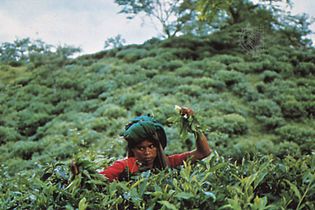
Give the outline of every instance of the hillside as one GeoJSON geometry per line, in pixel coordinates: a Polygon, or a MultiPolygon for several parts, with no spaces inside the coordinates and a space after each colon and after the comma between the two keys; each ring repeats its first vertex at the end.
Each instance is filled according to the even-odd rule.
{"type": "Polygon", "coordinates": [[[43,209],[74,208],[87,209],[133,207],[137,209],[157,208],[172,209],[194,208],[215,209],[223,206],[234,209],[314,209],[315,191],[315,129],[315,50],[311,48],[299,48],[286,45],[274,39],[265,43],[264,48],[254,53],[246,52],[240,47],[237,39],[225,31],[201,38],[184,36],[161,41],[153,39],[141,45],[132,45],[71,59],[58,60],[48,59],[15,67],[1,64],[0,69],[0,121],[1,185],[0,209],[43,209]],[[193,139],[181,139],[175,126],[169,124],[168,118],[174,115],[174,105],[184,105],[194,109],[207,134],[210,145],[215,152],[210,157],[193,167],[189,164],[180,169],[164,171],[159,174],[143,173],[130,182],[108,183],[96,172],[125,155],[125,142],[118,136],[129,119],[141,114],[151,114],[165,125],[169,141],[166,152],[170,154],[192,149],[193,139]],[[70,171],[71,160],[81,169],[79,175],[70,171]]]}

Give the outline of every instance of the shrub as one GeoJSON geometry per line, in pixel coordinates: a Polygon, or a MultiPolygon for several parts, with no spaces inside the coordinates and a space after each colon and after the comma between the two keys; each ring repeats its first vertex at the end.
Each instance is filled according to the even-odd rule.
{"type": "Polygon", "coordinates": [[[24,87],[24,94],[30,94],[34,96],[38,96],[45,95],[51,93],[51,90],[47,87],[43,85],[35,84],[31,84],[24,87]]]}
{"type": "Polygon", "coordinates": [[[197,97],[201,95],[203,91],[201,87],[200,86],[192,85],[181,85],[176,88],[177,93],[178,92],[180,92],[186,95],[193,97],[197,97]]]}
{"type": "Polygon", "coordinates": [[[164,40],[161,44],[160,46],[164,48],[181,48],[186,49],[197,50],[195,49],[204,45],[204,44],[202,41],[202,40],[195,38],[197,37],[189,36],[188,35],[186,36],[172,37],[172,38],[164,40]]]}
{"type": "Polygon", "coordinates": [[[17,130],[11,127],[0,126],[0,145],[7,143],[5,142],[13,141],[17,141],[22,139],[21,135],[19,134],[17,130]]]}
{"type": "Polygon", "coordinates": [[[298,119],[304,117],[306,114],[304,109],[303,108],[302,104],[297,101],[293,100],[289,100],[291,101],[286,101],[281,104],[281,107],[282,113],[285,118],[292,119],[298,119]]]}
{"type": "Polygon", "coordinates": [[[245,118],[238,114],[226,114],[228,115],[219,116],[210,118],[209,122],[206,122],[208,127],[209,127],[209,131],[213,132],[214,131],[225,133],[231,135],[241,135],[247,133],[248,128],[247,123],[245,118]]]}
{"type": "Polygon", "coordinates": [[[230,70],[233,70],[244,73],[250,73],[252,69],[250,63],[246,62],[239,62],[237,63],[233,63],[228,66],[229,71],[230,70]]]}
{"type": "Polygon", "coordinates": [[[139,65],[143,68],[148,69],[160,69],[161,67],[161,63],[165,62],[166,61],[160,58],[154,57],[147,57],[145,58],[144,58],[140,60],[139,60],[134,64],[139,65]]]}
{"type": "Polygon", "coordinates": [[[250,70],[251,71],[247,73],[260,73],[267,69],[268,69],[263,62],[248,62],[250,70]]]}
{"type": "Polygon", "coordinates": [[[276,79],[280,79],[281,77],[277,72],[266,70],[268,71],[263,72],[261,75],[262,80],[266,83],[268,83],[272,82],[276,79]]]}
{"type": "Polygon", "coordinates": [[[51,136],[49,135],[58,136],[56,135],[62,136],[62,137],[67,135],[68,131],[72,129],[77,129],[77,125],[73,122],[67,122],[67,121],[56,118],[54,119],[46,124],[46,125],[39,128],[38,128],[37,132],[37,136],[41,137],[39,138],[43,138],[46,136],[51,136]]]}
{"type": "Polygon", "coordinates": [[[207,59],[200,60],[196,61],[189,62],[187,65],[189,68],[196,69],[200,70],[204,72],[204,74],[209,75],[209,76],[216,72],[220,70],[224,70],[226,69],[226,65],[222,63],[215,61],[212,60],[207,58],[207,59]]]}
{"type": "Polygon", "coordinates": [[[249,114],[248,113],[244,107],[240,106],[240,104],[239,104],[233,100],[220,99],[213,99],[215,100],[212,104],[211,102],[210,108],[208,103],[205,108],[210,109],[214,109],[219,111],[224,114],[231,114],[235,113],[245,117],[249,114]]]}
{"type": "Polygon", "coordinates": [[[213,79],[206,77],[202,77],[200,78],[196,78],[193,80],[193,84],[196,85],[197,85],[203,88],[208,89],[212,87],[215,87],[216,81],[213,79]]]}
{"type": "Polygon", "coordinates": [[[267,99],[261,99],[257,101],[252,103],[253,113],[258,121],[262,123],[264,127],[268,130],[272,130],[284,124],[284,120],[282,117],[281,109],[280,108],[274,101],[267,99]]]}
{"type": "Polygon", "coordinates": [[[39,142],[25,140],[23,141],[19,141],[15,143],[12,149],[12,157],[19,157],[25,160],[29,160],[31,159],[33,154],[36,153],[38,153],[44,150],[44,149],[43,145],[39,142]]]}
{"type": "Polygon", "coordinates": [[[104,75],[110,73],[112,69],[111,67],[112,66],[105,63],[99,62],[92,64],[89,68],[89,72],[92,72],[98,74],[104,75]]]}
{"type": "Polygon", "coordinates": [[[90,126],[91,126],[92,129],[98,132],[103,132],[107,130],[109,126],[109,119],[105,117],[98,117],[96,118],[92,121],[90,126]]]}
{"type": "Polygon", "coordinates": [[[232,87],[233,92],[238,95],[243,97],[246,101],[254,101],[258,99],[259,97],[259,95],[255,88],[249,83],[247,82],[241,82],[232,87]]]}
{"type": "Polygon", "coordinates": [[[251,103],[255,116],[259,116],[272,117],[282,116],[281,112],[281,108],[278,105],[278,104],[273,101],[269,99],[259,99],[258,101],[254,102],[251,103]]]}
{"type": "Polygon", "coordinates": [[[113,118],[115,119],[121,117],[126,117],[127,112],[126,111],[126,110],[119,106],[114,104],[105,104],[101,106],[95,111],[95,115],[101,117],[106,117],[110,119],[113,118]]]}
{"type": "Polygon", "coordinates": [[[292,54],[292,48],[281,46],[271,46],[268,50],[269,54],[272,55],[272,56],[277,58],[277,60],[284,61],[289,61],[289,58],[292,54]]]}
{"type": "Polygon", "coordinates": [[[80,92],[77,91],[72,89],[65,89],[61,90],[55,90],[57,91],[49,96],[50,102],[54,105],[58,104],[60,102],[70,100],[75,100],[80,96],[80,92]]]}
{"type": "Polygon", "coordinates": [[[304,110],[306,112],[308,117],[314,118],[315,116],[315,101],[306,101],[308,102],[303,102],[301,103],[304,110]]]}
{"type": "Polygon", "coordinates": [[[122,59],[127,62],[130,63],[134,62],[145,57],[147,57],[148,53],[147,50],[143,49],[131,48],[130,48],[123,50],[119,51],[116,55],[118,58],[122,59]]]}
{"type": "MultiPolygon", "coordinates": [[[[176,55],[177,49],[172,49],[166,50],[162,48],[158,48],[160,49],[154,53],[155,55],[157,60],[168,61],[175,60],[179,58],[176,55]]],[[[154,52],[154,50],[152,51],[154,52]]]]}
{"type": "Polygon", "coordinates": [[[117,84],[121,87],[129,87],[145,81],[147,80],[146,72],[145,71],[141,71],[136,74],[126,74],[122,72],[122,73],[117,74],[116,79],[117,77],[117,84]]]}
{"type": "Polygon", "coordinates": [[[271,117],[261,116],[257,116],[256,118],[261,124],[262,122],[262,124],[267,131],[272,130],[285,124],[285,120],[281,117],[271,117]]]}
{"type": "Polygon", "coordinates": [[[300,125],[286,125],[277,129],[276,128],[276,132],[282,140],[293,142],[299,145],[301,149],[302,153],[311,154],[313,150],[314,152],[315,147],[314,142],[315,137],[315,133],[314,129],[298,126],[300,125]]]}
{"type": "Polygon", "coordinates": [[[228,87],[244,81],[244,75],[242,73],[234,71],[220,70],[214,75],[214,78],[225,83],[228,87]]]}
{"type": "Polygon", "coordinates": [[[48,122],[51,118],[51,116],[50,116],[46,113],[40,112],[42,113],[34,113],[27,110],[24,110],[20,112],[19,111],[18,116],[20,121],[18,123],[18,129],[21,134],[27,136],[31,136],[35,134],[38,127],[42,126],[48,122]]]}
{"type": "Polygon", "coordinates": [[[128,93],[121,94],[118,99],[118,104],[128,110],[130,110],[136,103],[141,96],[141,94],[136,93],[132,93],[126,92],[128,93]]]}
{"type": "Polygon", "coordinates": [[[297,87],[291,90],[292,93],[290,94],[294,95],[295,99],[300,102],[311,101],[315,101],[315,95],[313,91],[314,91],[315,91],[315,89],[313,90],[311,89],[313,88],[307,87],[297,87]]]}
{"type": "MultiPolygon", "coordinates": [[[[185,82],[185,78],[177,78],[176,76],[172,75],[172,76],[164,74],[159,74],[155,76],[154,76],[151,82],[155,84],[161,89],[167,88],[169,92],[174,92],[175,87],[180,85],[181,84],[185,82]]],[[[179,70],[178,68],[177,70],[179,70]]]]}
{"type": "Polygon", "coordinates": [[[243,58],[236,56],[224,54],[222,55],[216,55],[211,58],[211,60],[215,61],[228,65],[234,63],[239,63],[244,62],[243,58]]]}
{"type": "Polygon", "coordinates": [[[211,142],[209,143],[214,145],[210,145],[214,148],[219,151],[224,152],[225,149],[230,145],[229,141],[230,139],[228,134],[215,131],[213,132],[211,132],[207,133],[207,137],[211,142]]]}
{"type": "Polygon", "coordinates": [[[80,91],[82,91],[83,88],[81,83],[75,78],[73,78],[73,74],[67,73],[68,74],[63,73],[63,74],[56,78],[53,85],[51,85],[55,88],[60,89],[72,89],[80,91]]]}
{"type": "Polygon", "coordinates": [[[280,73],[286,76],[291,76],[293,72],[293,68],[292,64],[285,62],[278,61],[274,62],[270,68],[272,70],[278,73],[280,73]]]}
{"type": "Polygon", "coordinates": [[[85,89],[82,94],[83,98],[92,99],[92,98],[96,98],[102,93],[115,88],[117,87],[116,83],[112,81],[100,80],[102,81],[93,82],[95,83],[90,83],[85,89]]]}
{"type": "Polygon", "coordinates": [[[63,101],[62,101],[55,105],[55,109],[54,109],[52,114],[57,115],[61,114],[65,112],[70,109],[72,109],[72,105],[76,102],[75,101],[70,99],[71,100],[63,101]]]}
{"type": "MultiPolygon", "coordinates": [[[[72,158],[73,156],[79,152],[79,148],[78,145],[74,144],[74,142],[72,141],[66,141],[64,138],[63,143],[55,143],[55,144],[50,146],[48,150],[48,148],[44,148],[47,149],[44,151],[46,156],[57,160],[64,160],[72,158]]],[[[47,138],[51,138],[49,135],[47,138]]],[[[40,159],[43,157],[39,157],[40,159]]],[[[52,138],[56,138],[54,137],[52,137],[52,138]]]]}
{"type": "Polygon", "coordinates": [[[262,139],[257,140],[255,146],[258,153],[260,153],[262,155],[268,155],[272,153],[274,149],[274,145],[275,146],[272,140],[268,139],[266,139],[262,137],[262,139]]]}
{"type": "Polygon", "coordinates": [[[199,56],[197,52],[193,50],[189,49],[182,48],[179,48],[172,50],[173,57],[174,55],[177,59],[186,60],[195,60],[199,58],[199,56]]]}
{"type": "Polygon", "coordinates": [[[294,157],[300,157],[301,155],[301,151],[299,145],[297,143],[289,141],[282,141],[284,142],[280,142],[277,146],[276,144],[275,147],[273,151],[273,155],[274,154],[280,158],[283,158],[289,155],[293,156],[294,157]]]}
{"type": "Polygon", "coordinates": [[[185,77],[200,77],[204,76],[204,71],[203,71],[199,69],[195,69],[188,66],[183,66],[181,67],[177,69],[176,69],[175,73],[180,76],[185,77]]]}
{"type": "Polygon", "coordinates": [[[267,91],[266,84],[263,82],[259,82],[257,83],[256,84],[256,90],[259,92],[257,93],[263,94],[267,91]]]}
{"type": "Polygon", "coordinates": [[[166,61],[161,64],[159,65],[161,65],[160,68],[162,71],[173,71],[183,66],[185,64],[180,60],[173,60],[171,61],[166,61]]]}
{"type": "Polygon", "coordinates": [[[232,159],[240,162],[245,157],[254,157],[257,152],[257,150],[255,146],[255,142],[251,139],[243,139],[232,145],[232,146],[227,152],[228,157],[231,157],[232,159]]]}
{"type": "Polygon", "coordinates": [[[303,62],[299,63],[297,67],[294,69],[294,73],[297,75],[303,76],[314,75],[315,75],[315,64],[313,63],[306,62],[303,62]]]}

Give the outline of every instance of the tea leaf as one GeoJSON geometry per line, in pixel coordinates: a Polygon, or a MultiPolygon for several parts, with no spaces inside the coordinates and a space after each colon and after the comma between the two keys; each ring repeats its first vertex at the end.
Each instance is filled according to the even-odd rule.
{"type": "Polygon", "coordinates": [[[168,201],[166,200],[162,200],[164,201],[158,201],[158,203],[162,204],[164,206],[169,209],[174,210],[178,210],[178,208],[176,208],[176,206],[172,204],[168,201]]]}
{"type": "Polygon", "coordinates": [[[85,197],[81,199],[79,203],[79,210],[86,210],[86,209],[88,206],[88,204],[85,197]]]}

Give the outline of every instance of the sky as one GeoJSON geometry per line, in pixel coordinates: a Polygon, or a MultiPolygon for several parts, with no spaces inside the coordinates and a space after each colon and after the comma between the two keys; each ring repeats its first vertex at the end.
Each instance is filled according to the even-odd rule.
{"type": "MultiPolygon", "coordinates": [[[[128,20],[124,14],[118,14],[121,8],[111,0],[0,0],[0,43],[7,42],[13,42],[14,40],[28,37],[33,40],[40,39],[48,44],[56,45],[68,45],[81,48],[83,54],[94,53],[103,50],[105,41],[109,38],[119,35],[126,40],[126,44],[141,44],[150,38],[159,36],[161,32],[147,19],[138,17],[134,19],[128,20]]],[[[293,0],[294,4],[292,10],[293,14],[302,13],[306,13],[315,18],[315,0],[293,0]]],[[[315,33],[315,23],[311,28],[315,33]]],[[[313,42],[315,43],[315,35],[312,35],[313,42]]]]}

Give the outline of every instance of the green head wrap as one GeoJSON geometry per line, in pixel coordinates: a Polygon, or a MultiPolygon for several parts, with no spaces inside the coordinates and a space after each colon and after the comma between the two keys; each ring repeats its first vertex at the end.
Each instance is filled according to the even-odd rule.
{"type": "Polygon", "coordinates": [[[133,118],[127,126],[126,124],[125,130],[123,134],[123,136],[128,143],[128,146],[132,147],[135,146],[140,143],[144,140],[149,140],[151,141],[158,146],[160,142],[163,149],[165,148],[167,144],[167,140],[165,132],[163,126],[154,119],[152,117],[146,116],[138,116],[140,117],[133,118]]]}

